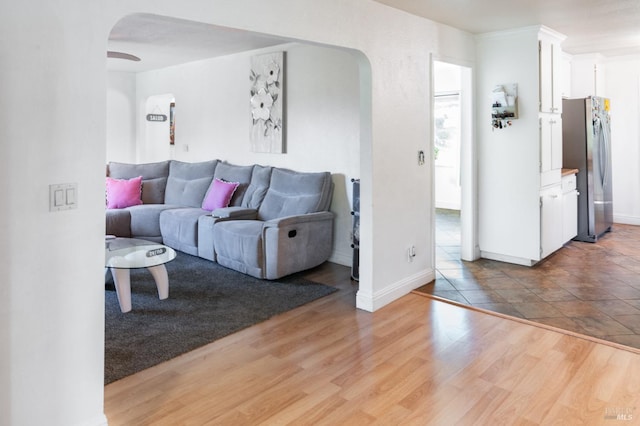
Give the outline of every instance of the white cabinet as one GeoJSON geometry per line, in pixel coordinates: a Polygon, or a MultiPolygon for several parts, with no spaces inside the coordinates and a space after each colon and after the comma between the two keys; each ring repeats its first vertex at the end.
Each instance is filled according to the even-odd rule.
{"type": "Polygon", "coordinates": [[[605,67],[601,64],[606,61],[606,57],[599,54],[583,54],[572,56],[570,66],[570,83],[571,97],[578,98],[592,96],[606,96],[604,83],[605,77],[605,67]]]}
{"type": "Polygon", "coordinates": [[[541,231],[540,254],[542,259],[562,247],[567,242],[574,238],[577,234],[577,224],[578,220],[577,213],[577,205],[578,193],[576,189],[576,174],[567,174],[562,176],[560,184],[549,186],[540,192],[540,207],[541,231]]]}
{"type": "Polygon", "coordinates": [[[540,206],[541,232],[540,253],[542,259],[557,250],[577,235],[577,201],[578,193],[576,189],[576,174],[568,174],[561,177],[561,184],[550,186],[540,192],[540,206]]]}
{"type": "Polygon", "coordinates": [[[545,36],[542,34],[538,45],[539,57],[539,112],[557,113],[561,113],[562,101],[562,53],[559,41],[545,36]]]}
{"type": "Polygon", "coordinates": [[[540,150],[540,161],[541,187],[559,183],[561,174],[562,162],[562,120],[560,114],[540,114],[539,120],[540,150]]]}
{"type": "Polygon", "coordinates": [[[562,167],[562,121],[561,117],[562,105],[562,52],[560,46],[560,40],[554,35],[544,31],[539,34],[538,48],[539,82],[539,107],[540,171],[540,260],[562,247],[565,241],[564,226],[564,196],[561,183],[562,167]]]}
{"type": "Polygon", "coordinates": [[[562,103],[562,68],[563,64],[562,53],[560,46],[561,39],[550,31],[545,30],[539,32],[538,47],[538,64],[539,68],[538,79],[539,99],[540,159],[541,187],[560,183],[560,170],[562,166],[562,123],[561,119],[562,103]]]}
{"type": "Polygon", "coordinates": [[[541,191],[540,196],[541,237],[540,242],[540,257],[543,258],[562,247],[564,243],[563,236],[563,202],[561,185],[558,184],[541,191]]]}
{"type": "Polygon", "coordinates": [[[578,213],[578,192],[576,188],[576,174],[570,174],[562,177],[561,187],[562,186],[562,237],[563,243],[571,240],[577,235],[578,213]]]}

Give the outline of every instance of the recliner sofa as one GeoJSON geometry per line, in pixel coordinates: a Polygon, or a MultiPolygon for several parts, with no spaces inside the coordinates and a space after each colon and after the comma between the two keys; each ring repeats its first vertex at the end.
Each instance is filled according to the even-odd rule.
{"type": "Polygon", "coordinates": [[[334,215],[330,210],[333,187],[330,172],[309,173],[262,165],[241,166],[218,160],[194,163],[171,160],[156,163],[136,164],[110,162],[107,166],[107,176],[116,179],[131,179],[142,176],[141,204],[119,209],[106,209],[106,234],[145,239],[162,243],[177,250],[217,262],[224,266],[261,279],[274,279],[317,266],[326,261],[332,253],[334,215]],[[228,206],[209,211],[202,208],[203,201],[209,194],[214,179],[238,184],[228,206]]]}

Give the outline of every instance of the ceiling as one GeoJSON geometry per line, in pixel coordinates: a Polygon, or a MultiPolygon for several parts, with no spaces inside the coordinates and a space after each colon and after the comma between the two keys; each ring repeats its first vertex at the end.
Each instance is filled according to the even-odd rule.
{"type": "MultiPolygon", "coordinates": [[[[640,54],[640,0],[512,0],[376,0],[377,2],[476,34],[541,24],[568,36],[562,45],[564,51],[571,54],[599,53],[605,56],[640,54]]],[[[108,69],[133,72],[145,71],[245,51],[280,45],[292,41],[278,37],[155,15],[136,14],[124,18],[111,30],[107,50],[122,52],[139,56],[142,60],[138,62],[112,58],[108,58],[108,69]]]]}
{"type": "Polygon", "coordinates": [[[563,51],[572,54],[599,53],[605,56],[640,54],[640,0],[500,0],[375,0],[378,2],[442,23],[476,34],[542,24],[567,36],[562,45],[563,51]]]}
{"type": "Polygon", "coordinates": [[[244,51],[254,50],[289,43],[286,39],[224,27],[155,15],[137,14],[125,17],[116,24],[110,33],[108,44],[108,51],[121,52],[138,56],[141,60],[136,62],[114,58],[107,58],[107,66],[109,70],[136,72],[146,71],[209,58],[228,55],[244,51]]]}

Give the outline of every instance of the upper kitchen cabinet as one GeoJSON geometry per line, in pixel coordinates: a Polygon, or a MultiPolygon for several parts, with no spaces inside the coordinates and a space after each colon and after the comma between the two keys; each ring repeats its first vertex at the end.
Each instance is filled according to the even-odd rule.
{"type": "Polygon", "coordinates": [[[538,42],[539,86],[539,111],[547,113],[560,113],[562,106],[562,67],[563,65],[562,52],[560,44],[565,37],[545,27],[542,27],[539,33],[538,42]]]}
{"type": "Polygon", "coordinates": [[[539,121],[540,153],[540,186],[543,187],[559,183],[561,174],[563,149],[562,140],[562,120],[560,114],[540,114],[539,121]]]}
{"type": "Polygon", "coordinates": [[[560,179],[562,164],[562,129],[561,118],[563,86],[563,69],[564,62],[560,43],[565,37],[543,26],[538,33],[538,74],[540,138],[540,150],[541,154],[540,165],[540,186],[544,187],[561,183],[560,179]]]}
{"type": "Polygon", "coordinates": [[[570,82],[571,98],[585,98],[591,96],[597,96],[606,97],[604,81],[605,77],[605,70],[604,63],[606,58],[600,54],[583,54],[571,56],[570,82]]]}

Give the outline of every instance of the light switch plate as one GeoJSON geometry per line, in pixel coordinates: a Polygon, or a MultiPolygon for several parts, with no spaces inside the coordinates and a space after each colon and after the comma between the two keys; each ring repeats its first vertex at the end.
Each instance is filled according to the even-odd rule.
{"type": "Polygon", "coordinates": [[[77,209],[77,183],[66,183],[64,184],[53,184],[49,185],[49,209],[51,212],[64,210],[77,209]]]}

